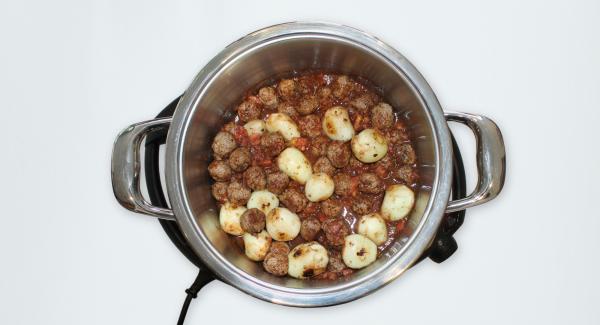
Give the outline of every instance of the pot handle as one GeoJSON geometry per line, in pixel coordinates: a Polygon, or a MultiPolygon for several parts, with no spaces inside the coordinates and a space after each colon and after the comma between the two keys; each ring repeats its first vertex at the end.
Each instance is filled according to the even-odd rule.
{"type": "Polygon", "coordinates": [[[125,129],[118,135],[113,148],[111,167],[111,172],[113,191],[118,202],[127,209],[132,211],[149,215],[168,220],[175,220],[172,210],[151,205],[142,195],[140,188],[140,150],[142,141],[148,133],[161,129],[165,130],[169,128],[171,122],[171,118],[160,118],[131,125],[125,129]]]}
{"type": "Polygon", "coordinates": [[[506,164],[505,157],[505,149],[502,135],[497,125],[490,119],[484,116],[460,112],[445,112],[445,116],[448,121],[458,122],[466,125],[471,129],[475,136],[476,140],[476,154],[478,174],[478,181],[475,189],[467,197],[449,202],[446,212],[454,212],[482,204],[496,197],[501,191],[504,185],[506,164]]]}

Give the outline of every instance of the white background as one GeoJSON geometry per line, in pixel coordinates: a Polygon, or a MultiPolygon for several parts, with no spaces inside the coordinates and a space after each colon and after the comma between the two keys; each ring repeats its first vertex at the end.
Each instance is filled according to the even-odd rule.
{"type": "MultiPolygon", "coordinates": [[[[424,74],[445,108],[485,114],[496,120],[505,135],[508,169],[505,189],[497,201],[469,210],[464,225],[457,234],[459,251],[443,265],[425,261],[377,293],[343,306],[308,310],[277,306],[254,299],[221,282],[210,283],[193,303],[188,316],[188,324],[237,323],[285,324],[392,323],[529,324],[598,324],[600,320],[600,238],[599,188],[600,70],[600,4],[596,1],[503,1],[485,4],[480,1],[419,1],[384,3],[377,1],[247,1],[243,3],[187,1],[0,1],[0,139],[4,140],[0,162],[0,324],[174,324],[187,288],[197,273],[193,266],[173,247],[155,219],[127,212],[116,203],[111,190],[109,169],[112,143],[118,132],[129,124],[151,118],[183,91],[201,67],[227,44],[258,28],[285,21],[313,19],[344,23],[375,34],[402,52],[424,74]]],[[[457,130],[471,175],[474,169],[473,140],[466,130],[457,130]]]]}

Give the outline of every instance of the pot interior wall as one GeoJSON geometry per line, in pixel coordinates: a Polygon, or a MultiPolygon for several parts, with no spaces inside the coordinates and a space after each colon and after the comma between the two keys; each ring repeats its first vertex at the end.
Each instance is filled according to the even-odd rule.
{"type": "Polygon", "coordinates": [[[373,264],[342,281],[348,281],[365,275],[384,265],[394,253],[400,253],[403,246],[410,238],[421,221],[430,196],[431,187],[435,177],[435,150],[429,115],[419,96],[403,73],[381,56],[367,48],[344,39],[321,35],[303,35],[294,38],[274,39],[242,53],[237,53],[235,58],[221,69],[202,94],[190,120],[185,140],[183,162],[186,194],[198,225],[217,251],[231,264],[258,279],[272,284],[295,288],[332,286],[330,281],[302,281],[272,276],[264,271],[261,265],[247,259],[219,227],[217,206],[211,195],[211,180],[206,168],[211,159],[211,141],[221,126],[233,118],[237,104],[248,90],[253,90],[276,78],[288,76],[295,72],[310,70],[324,70],[366,78],[383,89],[385,100],[407,117],[417,153],[420,176],[420,187],[417,194],[416,205],[400,238],[373,264]]]}

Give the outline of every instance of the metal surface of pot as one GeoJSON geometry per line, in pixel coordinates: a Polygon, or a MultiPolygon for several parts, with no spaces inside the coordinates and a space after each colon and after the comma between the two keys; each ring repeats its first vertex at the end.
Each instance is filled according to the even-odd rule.
{"type": "Polygon", "coordinates": [[[306,307],[333,305],[353,300],[377,290],[406,271],[430,245],[445,212],[460,210],[483,203],[495,197],[502,189],[505,172],[505,153],[501,133],[495,124],[486,117],[464,113],[444,113],[433,92],[419,72],[397,51],[374,37],[350,27],[323,23],[287,23],[266,28],[248,35],[228,46],[202,69],[180,100],[173,118],[157,119],[132,125],[119,134],[114,147],[112,165],[113,188],[117,200],[128,209],[162,218],[175,220],[198,256],[222,280],[255,297],[279,304],[306,307]],[[217,206],[211,195],[211,181],[206,169],[211,159],[211,142],[220,127],[235,115],[234,109],[245,93],[273,80],[306,70],[323,70],[364,77],[382,88],[386,101],[407,117],[417,154],[420,182],[416,195],[416,204],[401,235],[373,264],[339,281],[314,280],[308,281],[276,277],[265,272],[260,265],[246,258],[219,227],[217,206]],[[166,182],[171,210],[152,206],[141,195],[139,178],[140,166],[140,146],[145,134],[157,128],[168,128],[165,163],[166,182]],[[447,120],[465,124],[473,130],[477,141],[477,162],[479,179],[475,190],[465,199],[449,202],[452,176],[452,148],[447,120]]]}

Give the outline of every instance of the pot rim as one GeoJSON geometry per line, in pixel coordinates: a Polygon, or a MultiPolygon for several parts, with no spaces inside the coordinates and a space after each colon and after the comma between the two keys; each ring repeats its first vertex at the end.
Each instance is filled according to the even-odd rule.
{"type": "Polygon", "coordinates": [[[338,24],[318,22],[292,22],[272,26],[253,32],[229,45],[209,62],[197,75],[178,103],[167,137],[166,146],[165,171],[169,198],[177,222],[189,243],[202,260],[219,278],[246,293],[263,300],[284,305],[302,307],[314,307],[340,304],[357,299],[373,292],[395,279],[412,266],[431,243],[444,214],[450,195],[452,172],[452,149],[448,127],[441,107],[433,91],[423,77],[411,63],[395,49],[371,35],[351,27],[338,24]],[[242,271],[218,253],[199,229],[187,200],[183,172],[183,147],[188,125],[197,103],[216,74],[239,56],[247,51],[273,40],[288,37],[301,37],[304,36],[333,38],[358,45],[382,56],[401,72],[418,94],[425,107],[433,133],[436,169],[430,198],[421,221],[410,240],[399,250],[395,250],[393,246],[385,252],[391,256],[386,263],[366,276],[329,287],[317,288],[290,288],[262,281],[242,271]]]}

